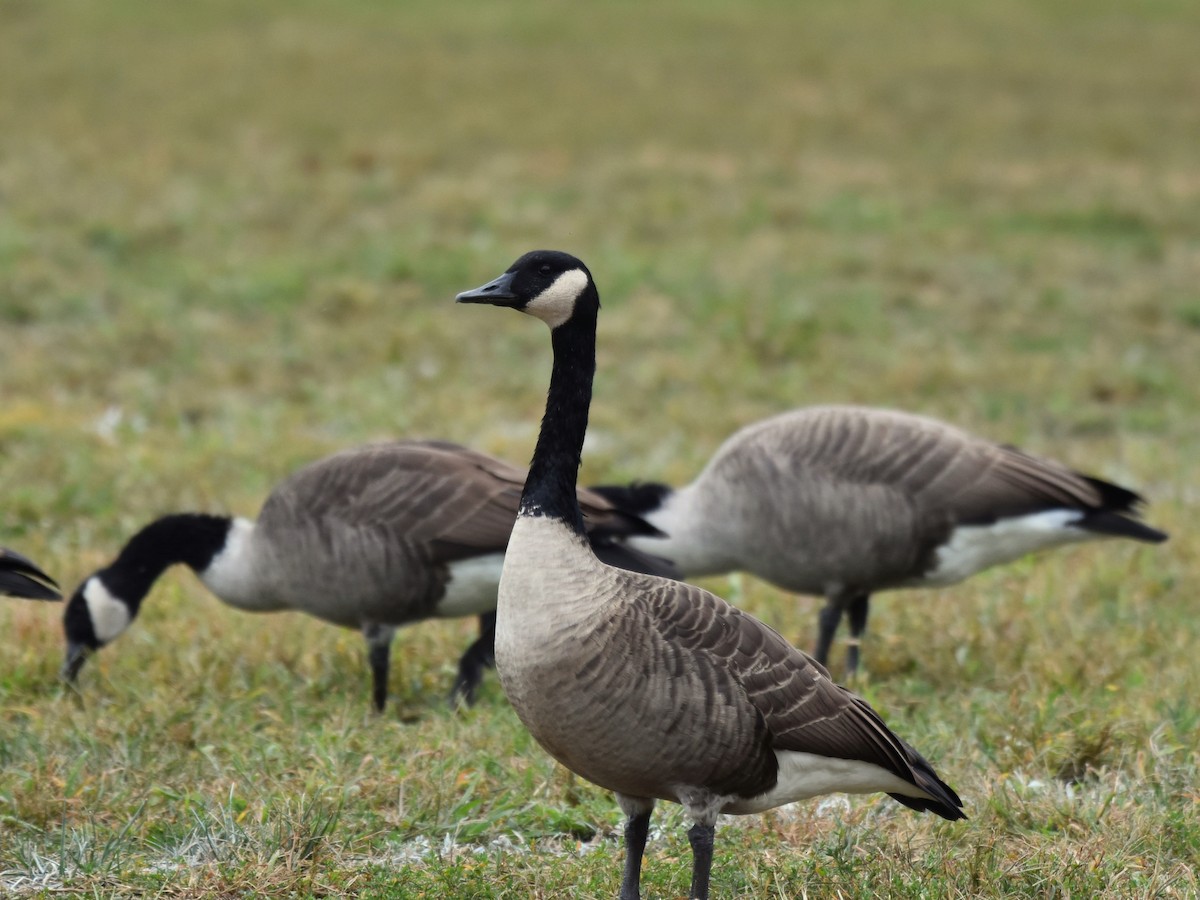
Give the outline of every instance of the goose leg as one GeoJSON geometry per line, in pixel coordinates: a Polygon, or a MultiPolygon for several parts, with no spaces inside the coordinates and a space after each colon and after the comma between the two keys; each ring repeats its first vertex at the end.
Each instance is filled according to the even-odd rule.
{"type": "Polygon", "coordinates": [[[827,596],[827,601],[819,616],[819,631],[817,643],[813,655],[815,659],[823,665],[827,666],[830,648],[839,625],[845,608],[845,599],[841,593],[832,593],[827,596]]]}
{"type": "Polygon", "coordinates": [[[482,680],[484,670],[494,666],[494,656],[496,617],[495,611],[480,616],[480,637],[465,650],[460,659],[458,667],[458,673],[449,698],[450,706],[456,706],[460,699],[467,705],[473,705],[475,698],[475,693],[482,680]]]}
{"type": "Polygon", "coordinates": [[[847,609],[847,617],[849,622],[850,634],[847,650],[847,665],[849,677],[853,677],[858,673],[862,637],[865,631],[869,610],[869,604],[870,594],[862,593],[853,596],[847,609]]]}
{"type": "Polygon", "coordinates": [[[707,825],[697,822],[688,832],[688,837],[693,853],[693,871],[689,899],[694,900],[708,900],[710,873],[713,853],[715,829],[714,825],[707,825]]]}
{"type": "Polygon", "coordinates": [[[363,634],[368,646],[368,659],[372,674],[373,688],[373,704],[376,712],[382,713],[386,705],[390,664],[390,647],[395,631],[394,627],[373,623],[365,623],[362,628],[363,634]]]}
{"type": "Polygon", "coordinates": [[[640,900],[640,879],[641,867],[648,835],[650,819],[655,801],[628,797],[618,794],[617,799],[627,818],[624,833],[626,852],[622,882],[618,900],[640,900]]]}

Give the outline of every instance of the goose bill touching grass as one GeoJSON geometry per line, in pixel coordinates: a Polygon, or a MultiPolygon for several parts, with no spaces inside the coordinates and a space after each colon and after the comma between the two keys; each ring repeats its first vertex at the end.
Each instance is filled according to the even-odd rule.
{"type": "Polygon", "coordinates": [[[576,482],[592,392],[599,294],[583,262],[564,253],[538,250],[521,257],[499,278],[457,296],[457,301],[514,308],[543,320],[551,329],[553,365],[545,413],[502,572],[497,613],[495,660],[500,680],[522,722],[551,755],[578,775],[614,792],[626,816],[626,858],[620,897],[638,898],[640,870],[652,808],[658,799],[681,803],[695,823],[688,833],[693,852],[691,897],[708,897],[715,820],[720,813],[747,814],[829,792],[886,792],[905,805],[953,820],[964,818],[960,799],[917,751],[893,734],[865,701],[832,682],[825,669],[764,624],[696,586],[618,570],[601,563],[589,549],[576,496],[576,482]]]}
{"type": "Polygon", "coordinates": [[[792,592],[826,597],[814,656],[825,665],[842,616],[849,619],[848,670],[857,672],[871,593],[892,588],[945,586],[1037,550],[1098,538],[1121,537],[1156,544],[1168,535],[1135,519],[1141,498],[1134,492],[1007,446],[996,444],[934,419],[886,409],[845,406],[823,406],[794,410],[747,426],[725,441],[696,480],[678,490],[656,483],[593,488],[626,509],[642,514],[666,536],[631,538],[633,546],[672,559],[687,578],[744,570],[792,592]]]}
{"type": "MultiPolygon", "coordinates": [[[[492,664],[496,597],[504,552],[515,518],[525,470],[461,446],[441,441],[395,441],[346,450],[305,467],[280,483],[266,500],[257,520],[191,513],[163,516],[134,534],[113,562],[84,579],[67,604],[63,621],[67,645],[63,676],[73,683],[89,654],[119,637],[132,623],[155,580],[177,562],[189,566],[213,594],[230,606],[253,612],[296,610],[364,633],[372,675],[374,708],[381,711],[386,702],[391,640],[398,627],[434,617],[480,616],[481,636],[463,653],[451,698],[472,702],[484,670],[492,664]]],[[[616,540],[639,532],[654,533],[639,517],[626,516],[598,495],[582,490],[579,499],[587,506],[590,538],[614,564],[673,575],[673,568],[616,540]]]]}
{"type": "Polygon", "coordinates": [[[57,583],[33,562],[24,556],[12,550],[0,546],[0,595],[27,599],[56,601],[61,599],[57,583]]]}

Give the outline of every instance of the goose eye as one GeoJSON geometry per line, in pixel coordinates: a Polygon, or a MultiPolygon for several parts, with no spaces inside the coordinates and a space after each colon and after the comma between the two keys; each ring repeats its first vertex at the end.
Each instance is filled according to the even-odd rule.
{"type": "Polygon", "coordinates": [[[551,272],[551,266],[548,264],[544,264],[539,267],[539,273],[542,275],[549,275],[551,272]]]}

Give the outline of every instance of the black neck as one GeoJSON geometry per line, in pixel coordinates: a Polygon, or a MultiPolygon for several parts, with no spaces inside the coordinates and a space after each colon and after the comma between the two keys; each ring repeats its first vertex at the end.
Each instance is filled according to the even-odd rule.
{"type": "Polygon", "coordinates": [[[574,316],[552,331],[553,365],[544,417],[522,497],[520,511],[522,515],[544,515],[562,520],[580,535],[585,533],[576,488],[582,449],[586,433],[595,367],[595,351],[597,303],[587,303],[580,297],[574,316]]]}
{"type": "Polygon", "coordinates": [[[99,574],[110,593],[124,600],[135,615],[141,602],[159,576],[171,565],[182,562],[199,573],[204,571],[226,544],[232,521],[230,517],[187,513],[165,516],[149,524],[131,538],[114,561],[99,574]]]}

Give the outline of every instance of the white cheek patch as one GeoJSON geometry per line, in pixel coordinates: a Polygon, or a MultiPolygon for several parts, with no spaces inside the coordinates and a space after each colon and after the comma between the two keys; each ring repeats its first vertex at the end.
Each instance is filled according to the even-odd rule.
{"type": "Polygon", "coordinates": [[[526,304],[522,311],[541,319],[553,329],[567,321],[573,313],[576,301],[586,288],[588,283],[588,275],[582,269],[573,269],[559,275],[551,285],[526,304]]]}
{"type": "Polygon", "coordinates": [[[86,604],[96,638],[103,644],[112,641],[126,630],[131,620],[129,608],[124,602],[112,595],[97,577],[91,577],[84,589],[83,597],[86,604]]]}

